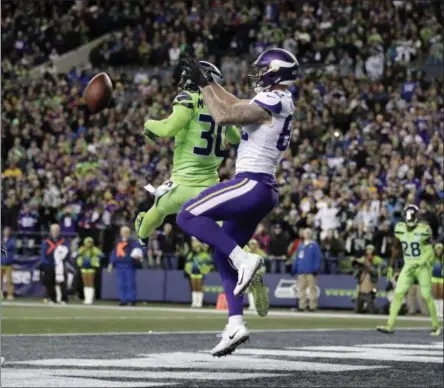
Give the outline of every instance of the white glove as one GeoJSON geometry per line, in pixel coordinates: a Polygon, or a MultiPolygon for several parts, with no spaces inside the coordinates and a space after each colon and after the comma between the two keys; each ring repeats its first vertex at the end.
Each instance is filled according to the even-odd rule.
{"type": "Polygon", "coordinates": [[[54,258],[57,260],[64,260],[68,254],[69,252],[68,248],[67,247],[63,245],[60,245],[55,249],[54,254],[54,258]]]}
{"type": "Polygon", "coordinates": [[[143,257],[143,253],[141,248],[134,248],[131,252],[130,256],[134,259],[139,259],[143,257]]]}

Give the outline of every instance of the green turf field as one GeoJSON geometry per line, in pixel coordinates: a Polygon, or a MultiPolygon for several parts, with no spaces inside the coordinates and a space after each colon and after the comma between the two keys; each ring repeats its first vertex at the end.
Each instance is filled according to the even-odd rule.
{"type": "MultiPolygon", "coordinates": [[[[157,306],[132,308],[111,306],[106,304],[91,306],[76,305],[62,306],[51,306],[32,303],[3,303],[1,309],[1,330],[3,334],[88,333],[170,331],[199,331],[222,330],[226,322],[226,312],[217,312],[213,309],[193,310],[186,307],[167,307],[157,306]]],[[[249,329],[255,330],[312,329],[350,329],[373,328],[378,324],[384,324],[386,317],[382,316],[357,316],[351,313],[293,313],[287,310],[271,312],[267,318],[261,318],[254,314],[247,314],[246,319],[249,329]]],[[[423,319],[402,317],[398,322],[397,327],[430,327],[429,320],[423,319]]]]}

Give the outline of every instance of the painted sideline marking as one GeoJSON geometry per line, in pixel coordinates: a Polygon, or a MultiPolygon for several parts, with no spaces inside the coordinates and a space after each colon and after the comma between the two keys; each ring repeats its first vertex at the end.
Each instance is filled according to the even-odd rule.
{"type": "MultiPolygon", "coordinates": [[[[176,379],[185,380],[239,380],[255,378],[272,377],[278,377],[285,376],[285,374],[267,373],[243,373],[230,371],[226,373],[222,372],[208,372],[186,371],[160,371],[156,370],[150,371],[136,370],[96,370],[97,366],[93,365],[89,362],[88,367],[93,367],[96,369],[86,369],[80,370],[71,368],[67,369],[58,368],[47,371],[43,369],[34,369],[34,374],[38,375],[42,372],[46,372],[51,376],[62,376],[66,378],[75,378],[80,376],[83,378],[91,377],[110,378],[115,378],[119,379],[126,378],[150,379],[161,380],[165,379],[170,380],[176,379]]],[[[21,375],[21,371],[29,374],[30,369],[21,369],[15,368],[2,370],[2,374],[9,372],[10,376],[6,375],[5,380],[9,378],[17,378],[21,375]]],[[[59,366],[59,363],[54,364],[50,362],[53,360],[42,360],[46,362],[35,365],[49,367],[54,365],[59,366]]],[[[25,364],[22,362],[13,362],[10,364],[25,364]]],[[[131,368],[133,366],[124,364],[123,367],[131,368]]],[[[31,361],[26,365],[34,365],[31,361]]],[[[112,366],[112,363],[104,366],[112,366]]],[[[146,367],[150,367],[149,362],[146,367]]]]}
{"type": "MultiPolygon", "coordinates": [[[[175,312],[195,314],[211,314],[226,315],[228,311],[223,311],[212,309],[192,309],[188,307],[160,307],[138,306],[135,307],[129,306],[122,307],[118,306],[94,305],[90,306],[80,305],[50,305],[27,302],[7,302],[2,302],[3,306],[24,307],[49,308],[58,308],[63,309],[67,308],[72,309],[93,309],[100,310],[123,311],[140,311],[163,312],[175,312]]],[[[332,313],[314,312],[315,313],[305,312],[301,313],[289,311],[270,311],[267,316],[280,317],[307,318],[328,318],[361,319],[368,320],[372,319],[379,320],[383,320],[387,318],[385,315],[380,315],[344,313],[330,312],[332,313]]],[[[396,320],[414,321],[427,322],[431,319],[428,317],[418,317],[399,316],[396,320]]],[[[256,315],[256,312],[244,310],[244,315],[256,315]]]]}
{"type": "MultiPolygon", "coordinates": [[[[175,368],[223,370],[229,369],[247,371],[288,371],[339,372],[378,369],[385,368],[388,366],[380,365],[371,366],[359,365],[350,365],[343,363],[327,363],[307,361],[299,361],[269,358],[260,358],[242,355],[232,355],[228,358],[222,360],[214,359],[207,354],[200,353],[180,352],[174,352],[170,353],[147,354],[139,358],[105,359],[78,359],[80,358],[34,360],[13,362],[14,364],[45,367],[57,367],[74,366],[77,368],[101,368],[105,367],[110,368],[114,367],[135,369],[154,368],[175,368]]],[[[261,355],[267,356],[265,349],[258,349],[263,351],[261,355]]]]}
{"type": "MultiPolygon", "coordinates": [[[[203,334],[207,334],[211,335],[220,334],[222,330],[218,331],[210,331],[155,331],[151,332],[147,331],[135,332],[100,332],[94,333],[88,332],[66,333],[49,333],[27,334],[2,334],[1,337],[56,337],[103,336],[142,335],[166,335],[170,336],[174,335],[203,334]]],[[[351,328],[347,329],[335,328],[315,328],[313,329],[253,329],[248,331],[251,333],[292,333],[315,332],[348,332],[352,331],[365,332],[376,332],[376,330],[372,328],[351,328]]],[[[429,331],[431,328],[411,327],[405,327],[401,328],[398,328],[397,331],[429,331]]]]}
{"type": "Polygon", "coordinates": [[[397,343],[392,344],[388,343],[384,344],[368,344],[358,345],[362,347],[381,348],[385,348],[406,349],[428,349],[428,350],[436,348],[439,349],[443,349],[444,347],[444,346],[443,342],[431,342],[430,345],[416,344],[395,344],[397,343]]]}
{"type": "Polygon", "coordinates": [[[356,346],[346,347],[348,346],[318,346],[314,347],[308,347],[288,348],[284,350],[278,349],[236,349],[236,354],[240,355],[278,357],[297,358],[325,358],[337,360],[338,358],[342,360],[353,360],[360,359],[376,361],[430,363],[443,363],[443,359],[442,352],[424,351],[420,350],[416,352],[412,350],[409,354],[403,349],[396,350],[363,348],[356,346]],[[429,354],[423,355],[425,353],[429,354]]]}

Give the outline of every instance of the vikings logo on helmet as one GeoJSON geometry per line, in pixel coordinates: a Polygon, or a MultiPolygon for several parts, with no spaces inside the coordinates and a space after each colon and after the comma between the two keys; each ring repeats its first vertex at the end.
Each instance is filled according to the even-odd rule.
{"type": "MultiPolygon", "coordinates": [[[[213,64],[209,62],[205,61],[198,61],[206,74],[208,79],[221,84],[223,83],[223,77],[221,71],[213,64]]],[[[200,89],[193,82],[186,77],[185,72],[183,72],[180,80],[179,85],[185,89],[192,91],[197,91],[200,89]]]]}
{"type": "Polygon", "coordinates": [[[259,56],[253,64],[257,69],[256,75],[248,75],[250,87],[254,88],[256,93],[267,90],[274,85],[291,85],[296,81],[299,70],[299,64],[295,56],[287,50],[276,48],[266,50],[262,53],[259,56]]]}
{"type": "Polygon", "coordinates": [[[416,205],[407,205],[403,210],[402,217],[404,221],[407,225],[409,227],[413,227],[418,223],[418,219],[419,209],[416,205]]]}

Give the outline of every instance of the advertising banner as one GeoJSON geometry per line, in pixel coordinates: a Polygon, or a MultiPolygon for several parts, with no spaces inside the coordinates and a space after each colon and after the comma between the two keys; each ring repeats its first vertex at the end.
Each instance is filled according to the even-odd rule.
{"type": "MultiPolygon", "coordinates": [[[[44,297],[46,292],[45,289],[40,280],[40,256],[34,256],[16,255],[13,264],[13,277],[14,291],[15,295],[25,297],[44,297]]],[[[66,277],[68,291],[70,291],[72,286],[75,273],[75,267],[70,261],[66,262],[67,279],[66,277]]],[[[3,282],[4,289],[2,290],[5,295],[6,292],[6,282],[3,282]]]]}
{"type": "MultiPolygon", "coordinates": [[[[191,303],[189,280],[184,276],[182,271],[170,271],[148,270],[137,270],[137,301],[160,301],[176,303],[191,303]]],[[[318,275],[317,280],[317,293],[319,308],[346,308],[350,309],[354,307],[354,299],[356,295],[356,279],[350,275],[318,275]]],[[[265,274],[264,282],[269,291],[270,306],[294,307],[298,306],[299,293],[297,279],[289,275],[271,274],[265,274]]],[[[210,273],[205,278],[204,289],[205,293],[204,302],[208,304],[216,304],[218,294],[223,291],[219,273],[210,273]]],[[[118,299],[118,289],[114,271],[110,274],[103,271],[102,286],[102,299],[118,299]]],[[[384,290],[386,285],[385,279],[379,279],[376,304],[380,307],[386,302],[386,294],[384,290]]],[[[246,295],[243,303],[247,303],[246,295]]]]}
{"type": "MultiPolygon", "coordinates": [[[[141,269],[136,271],[136,296],[138,301],[159,302],[165,301],[165,291],[164,289],[166,285],[165,277],[166,271],[160,270],[147,270],[141,269]]],[[[119,300],[119,292],[116,269],[113,269],[113,271],[109,272],[105,270],[102,271],[101,294],[101,299],[119,300]]]]}
{"type": "MultiPolygon", "coordinates": [[[[26,257],[18,255],[15,258],[13,265],[13,281],[15,294],[18,296],[31,297],[43,297],[46,291],[40,281],[40,272],[39,268],[40,262],[40,257],[36,256],[26,257]]],[[[4,289],[2,293],[6,293],[6,282],[3,282],[4,289]]]]}

